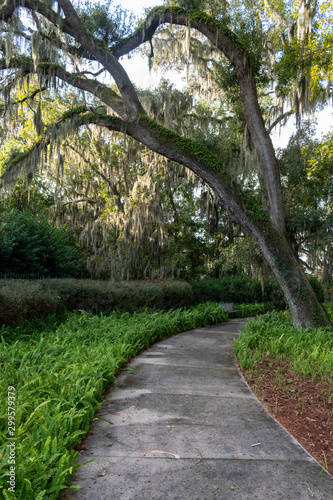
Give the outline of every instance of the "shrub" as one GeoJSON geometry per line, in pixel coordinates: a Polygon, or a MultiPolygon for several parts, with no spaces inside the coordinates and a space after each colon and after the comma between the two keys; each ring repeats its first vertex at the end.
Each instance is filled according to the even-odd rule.
{"type": "MultiPolygon", "coordinates": [[[[194,304],[207,301],[227,302],[240,303],[244,304],[249,303],[267,303],[269,309],[275,308],[281,310],[285,309],[287,305],[283,292],[274,275],[264,278],[264,293],[263,295],[260,281],[246,276],[232,275],[217,279],[211,279],[205,278],[201,280],[189,282],[193,290],[193,300],[194,304]]],[[[317,278],[309,276],[309,280],[320,302],[324,302],[324,291],[321,283],[317,278]]]]}
{"type": "Polygon", "coordinates": [[[60,299],[51,289],[42,289],[42,281],[10,280],[0,280],[0,324],[7,324],[36,316],[40,316],[51,313],[57,312],[61,310],[60,299]]]}
{"type": "Polygon", "coordinates": [[[158,281],[110,282],[87,280],[65,279],[47,279],[38,281],[12,280],[0,280],[0,323],[8,324],[16,320],[21,320],[38,316],[49,313],[57,313],[65,311],[83,310],[97,314],[102,311],[118,309],[132,311],[144,308],[159,309],[173,309],[188,306],[192,303],[192,288],[184,282],[162,280],[158,281]]]}
{"type": "Polygon", "coordinates": [[[7,273],[29,273],[46,275],[52,277],[79,277],[88,275],[85,263],[85,255],[80,251],[71,235],[63,229],[54,228],[43,215],[34,216],[27,210],[23,212],[14,209],[6,213],[1,214],[0,229],[0,272],[7,273]]]}
{"type": "Polygon", "coordinates": [[[194,303],[198,303],[208,301],[226,302],[245,303],[250,303],[261,302],[262,300],[261,286],[259,280],[253,280],[249,277],[244,275],[245,276],[234,275],[236,276],[228,276],[218,279],[211,279],[205,278],[201,280],[189,282],[193,290],[193,299],[194,303]]]}
{"type": "Polygon", "coordinates": [[[323,303],[325,299],[325,295],[323,286],[321,281],[316,277],[312,276],[308,276],[310,283],[316,294],[317,298],[319,301],[319,302],[323,303]]]}
{"type": "Polygon", "coordinates": [[[66,310],[76,310],[83,309],[90,312],[96,313],[105,310],[110,310],[119,309],[128,311],[132,311],[144,308],[161,309],[171,309],[188,306],[192,301],[192,291],[190,286],[183,282],[163,280],[149,281],[108,282],[104,281],[80,280],[50,280],[44,282],[43,287],[50,286],[60,297],[61,303],[66,310]]]}
{"type": "Polygon", "coordinates": [[[264,279],[264,289],[263,302],[268,304],[273,308],[280,310],[286,309],[287,305],[284,294],[275,276],[269,276],[264,279]]]}

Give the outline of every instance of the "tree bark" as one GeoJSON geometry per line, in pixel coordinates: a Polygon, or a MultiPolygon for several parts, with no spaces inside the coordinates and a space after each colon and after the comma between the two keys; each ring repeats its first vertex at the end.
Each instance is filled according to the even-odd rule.
{"type": "Polygon", "coordinates": [[[303,327],[331,326],[331,322],[325,310],[318,300],[313,289],[304,272],[285,233],[279,232],[270,221],[256,221],[251,213],[246,207],[244,201],[233,188],[227,175],[214,169],[196,156],[183,149],[174,141],[170,137],[166,142],[149,127],[138,123],[128,125],[128,133],[137,140],[145,144],[155,151],[170,159],[186,166],[207,183],[214,191],[219,204],[228,211],[232,220],[241,226],[244,231],[256,240],[279,283],[283,291],[292,314],[293,323],[296,328],[303,327]]]}
{"type": "Polygon", "coordinates": [[[304,273],[301,265],[290,244],[285,236],[277,233],[272,227],[270,231],[264,230],[261,235],[253,235],[258,242],[264,255],[276,277],[283,291],[292,314],[293,323],[296,328],[303,327],[332,326],[325,310],[318,300],[314,291],[309,281],[304,273]]]}

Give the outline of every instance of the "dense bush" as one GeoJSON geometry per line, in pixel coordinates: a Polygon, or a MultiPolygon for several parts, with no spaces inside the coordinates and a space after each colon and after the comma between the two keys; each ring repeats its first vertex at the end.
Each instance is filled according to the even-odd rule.
{"type": "Polygon", "coordinates": [[[12,280],[0,280],[0,324],[8,324],[17,321],[56,312],[60,312],[61,308],[59,297],[52,291],[42,286],[42,281],[12,280]]]}
{"type": "MultiPolygon", "coordinates": [[[[208,301],[243,303],[267,303],[269,308],[281,309],[285,309],[287,304],[282,290],[274,276],[264,278],[264,293],[262,293],[262,288],[259,280],[253,279],[247,276],[231,275],[218,279],[213,279],[205,278],[198,281],[190,281],[189,283],[193,290],[193,303],[198,303],[208,301]]],[[[320,303],[324,301],[324,291],[321,283],[316,277],[308,277],[311,284],[314,289],[320,303]]]]}
{"type": "Polygon", "coordinates": [[[191,281],[189,282],[193,290],[193,299],[194,303],[198,303],[208,301],[226,302],[245,303],[249,303],[262,302],[262,295],[260,282],[257,280],[252,280],[251,277],[234,275],[236,276],[228,276],[218,279],[213,279],[205,278],[198,281],[191,281]]]}
{"type": "Polygon", "coordinates": [[[262,301],[269,305],[273,308],[281,310],[285,309],[287,306],[284,294],[275,276],[269,276],[264,279],[264,293],[262,297],[262,301]]]}
{"type": "Polygon", "coordinates": [[[71,235],[64,230],[53,227],[43,215],[34,216],[27,210],[23,212],[13,209],[8,212],[1,214],[0,225],[0,273],[29,273],[46,275],[50,277],[78,277],[87,276],[86,261],[84,254],[80,251],[71,235]]]}
{"type": "Polygon", "coordinates": [[[312,276],[308,276],[309,282],[310,280],[311,285],[315,292],[318,300],[322,303],[323,303],[325,299],[325,295],[323,286],[321,281],[316,277],[312,276]]]}
{"type": "Polygon", "coordinates": [[[67,279],[47,279],[38,281],[10,280],[0,280],[0,324],[43,315],[47,313],[77,310],[85,310],[96,314],[101,311],[118,309],[132,311],[147,307],[154,309],[172,309],[192,305],[192,288],[184,282],[170,281],[165,280],[157,281],[115,282],[67,279]]]}

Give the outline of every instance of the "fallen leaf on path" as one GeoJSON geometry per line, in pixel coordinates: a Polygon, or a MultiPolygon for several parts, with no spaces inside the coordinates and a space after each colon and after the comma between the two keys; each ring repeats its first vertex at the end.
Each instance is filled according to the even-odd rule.
{"type": "Polygon", "coordinates": [[[158,453],[170,455],[174,457],[175,459],[179,459],[180,457],[179,455],[172,453],[160,450],[152,450],[151,453],[158,453]]]}

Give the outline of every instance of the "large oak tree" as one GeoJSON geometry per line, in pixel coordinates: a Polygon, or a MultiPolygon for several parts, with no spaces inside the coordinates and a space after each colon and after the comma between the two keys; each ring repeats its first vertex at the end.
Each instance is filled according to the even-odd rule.
{"type": "Polygon", "coordinates": [[[157,153],[190,169],[212,188],[218,201],[228,212],[232,220],[257,241],[285,294],[296,327],[330,325],[329,320],[303,271],[294,249],[293,237],[287,226],[279,167],[269,133],[265,126],[258,100],[257,83],[258,61],[236,34],[231,31],[223,17],[219,20],[200,10],[178,7],[156,7],[130,36],[112,37],[115,25],[112,18],[103,16],[102,36],[88,24],[86,17],[68,0],[1,0],[0,17],[3,21],[3,57],[0,66],[4,71],[3,84],[5,113],[9,113],[12,105],[10,91],[18,81],[26,81],[27,75],[38,74],[40,90],[51,85],[60,92],[59,81],[91,95],[94,99],[69,110],[56,121],[45,128],[40,118],[40,111],[36,110],[36,126],[39,136],[32,148],[10,159],[2,181],[4,187],[11,184],[23,170],[31,177],[36,172],[38,164],[45,160],[45,152],[51,143],[57,144],[67,135],[87,123],[108,129],[125,133],[157,153]],[[182,26],[197,30],[229,61],[237,78],[238,95],[249,133],[260,163],[260,175],[265,202],[263,209],[255,205],[235,182],[222,159],[217,157],[201,144],[160,125],[147,114],[136,90],[119,60],[153,38],[160,26],[165,24],[182,26]],[[29,49],[23,56],[15,45],[15,41],[24,39],[29,49]],[[107,72],[117,87],[112,87],[98,76],[107,72]],[[82,69],[81,60],[93,63],[90,70],[82,69]],[[23,11],[28,12],[28,18],[22,15],[23,11]]]}

